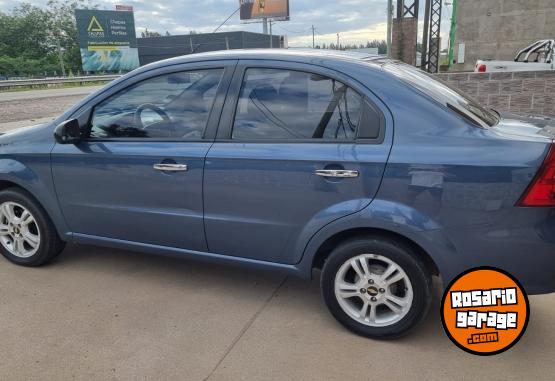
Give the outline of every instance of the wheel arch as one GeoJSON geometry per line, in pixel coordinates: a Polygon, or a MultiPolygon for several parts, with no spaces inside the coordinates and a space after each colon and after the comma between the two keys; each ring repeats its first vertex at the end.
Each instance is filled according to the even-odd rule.
{"type": "Polygon", "coordinates": [[[52,213],[48,207],[46,207],[45,203],[26,187],[20,183],[5,179],[0,179],[0,192],[1,192],[7,189],[13,188],[17,188],[23,191],[39,205],[43,210],[46,215],[52,222],[59,236],[62,240],[64,237],[63,230],[58,224],[58,219],[53,217],[52,213]]]}
{"type": "Polygon", "coordinates": [[[0,179],[0,192],[10,188],[18,188],[24,191],[25,192],[37,202],[42,208],[46,210],[41,202],[24,186],[19,183],[9,180],[4,179],[0,179]]]}
{"type": "Polygon", "coordinates": [[[311,270],[318,269],[322,269],[325,262],[335,247],[346,241],[358,238],[378,237],[391,239],[401,243],[415,252],[431,275],[440,275],[440,271],[438,266],[429,253],[423,247],[413,240],[399,233],[380,228],[368,227],[359,227],[357,228],[352,228],[338,232],[326,239],[317,249],[312,259],[311,270]]]}

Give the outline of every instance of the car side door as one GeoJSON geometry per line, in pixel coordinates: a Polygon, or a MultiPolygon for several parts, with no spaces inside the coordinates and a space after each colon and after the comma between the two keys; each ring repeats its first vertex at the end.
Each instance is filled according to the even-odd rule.
{"type": "Polygon", "coordinates": [[[214,253],[285,264],[297,264],[310,237],[327,224],[337,219],[360,210],[369,204],[376,193],[380,184],[392,142],[391,118],[386,109],[372,93],[355,81],[341,73],[314,65],[273,61],[239,61],[220,122],[216,141],[209,151],[206,160],[204,180],[205,226],[209,250],[214,253]]]}
{"type": "Polygon", "coordinates": [[[52,172],[61,209],[74,236],[83,239],[124,241],[130,243],[147,244],[201,251],[207,251],[203,222],[202,182],[205,156],[212,143],[225,96],[236,62],[231,60],[172,66],[141,74],[90,101],[78,117],[84,123],[81,142],[77,144],[56,144],[52,152],[52,172]]]}

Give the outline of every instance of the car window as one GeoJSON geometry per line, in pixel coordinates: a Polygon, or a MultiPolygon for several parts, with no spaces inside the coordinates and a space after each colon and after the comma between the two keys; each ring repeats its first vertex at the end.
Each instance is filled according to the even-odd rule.
{"type": "Polygon", "coordinates": [[[232,135],[232,139],[323,139],[352,140],[356,138],[362,107],[362,99],[360,95],[341,82],[324,76],[305,72],[277,69],[257,69],[246,71],[237,107],[232,135]]]}
{"type": "Polygon", "coordinates": [[[202,138],[223,72],[222,68],[206,70],[174,73],[154,77],[133,85],[102,102],[94,108],[91,123],[90,138],[172,138],[193,140],[202,138]]]}
{"type": "Polygon", "coordinates": [[[472,98],[433,75],[408,65],[395,63],[385,65],[384,69],[403,80],[408,82],[423,92],[437,101],[447,106],[454,111],[468,118],[473,118],[475,124],[477,119],[490,126],[496,125],[499,121],[499,115],[482,106],[472,98]]]}

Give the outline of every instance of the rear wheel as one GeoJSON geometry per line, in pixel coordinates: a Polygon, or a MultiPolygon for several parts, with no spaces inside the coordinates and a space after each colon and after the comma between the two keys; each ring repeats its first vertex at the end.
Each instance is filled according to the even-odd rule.
{"type": "Polygon", "coordinates": [[[346,242],[337,247],[327,259],[322,274],[322,291],[324,299],[333,316],[342,324],[356,333],[370,338],[383,339],[394,338],[404,335],[426,316],[431,302],[431,279],[422,263],[411,249],[395,241],[379,237],[373,238],[369,237],[346,242]]]}
{"type": "Polygon", "coordinates": [[[26,266],[39,266],[46,263],[62,251],[65,244],[60,240],[52,222],[41,206],[26,192],[17,188],[11,188],[0,192],[0,251],[4,257],[16,264],[26,266]]]}

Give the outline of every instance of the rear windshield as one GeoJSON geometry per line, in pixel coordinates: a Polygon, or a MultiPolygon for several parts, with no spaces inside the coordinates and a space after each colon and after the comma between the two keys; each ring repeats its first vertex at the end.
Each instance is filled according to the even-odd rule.
{"type": "Polygon", "coordinates": [[[438,78],[430,74],[411,66],[397,63],[383,65],[385,70],[413,85],[421,91],[434,99],[447,106],[455,112],[475,121],[479,120],[489,126],[495,126],[499,121],[499,115],[493,111],[482,106],[476,101],[464,93],[438,78]]]}

